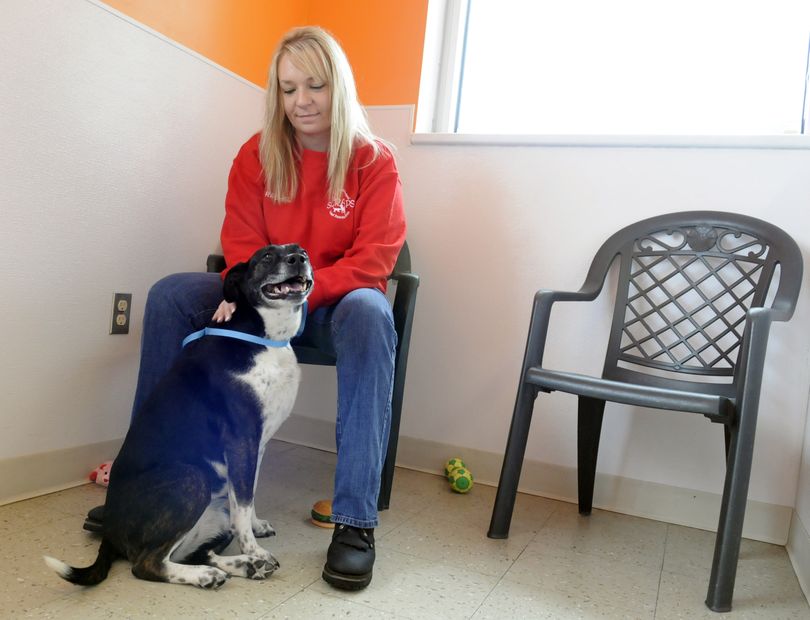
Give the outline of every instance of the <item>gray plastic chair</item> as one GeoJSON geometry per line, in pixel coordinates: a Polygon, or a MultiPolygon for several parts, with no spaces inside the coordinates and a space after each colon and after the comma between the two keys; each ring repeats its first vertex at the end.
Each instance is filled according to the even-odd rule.
{"type": "MultiPolygon", "coordinates": [[[[392,310],[397,340],[395,355],[395,367],[392,394],[391,419],[387,452],[381,476],[381,484],[378,499],[378,510],[389,509],[393,482],[400,425],[410,340],[419,280],[419,276],[411,271],[410,252],[406,241],[401,250],[394,268],[388,279],[397,281],[392,310]]],[[[330,354],[315,347],[293,345],[299,363],[305,364],[335,366],[336,358],[330,354]]],[[[221,272],[226,266],[223,255],[212,254],[207,257],[207,272],[221,272]]]]}
{"type": "Polygon", "coordinates": [[[793,313],[802,280],[802,257],[796,242],[779,228],[758,219],[731,213],[696,211],[661,215],[627,226],[610,237],[599,249],[579,292],[538,291],[535,298],[517,396],[488,536],[492,538],[507,538],[535,400],[539,392],[560,391],[578,395],[578,511],[585,516],[591,513],[598,447],[605,401],[702,414],[713,422],[724,424],[727,466],[706,606],[715,611],[730,611],[737,566],[750,474],[763,367],[771,321],[788,321],[793,313]],[[599,295],[612,262],[619,256],[620,260],[614,315],[601,378],[544,368],[543,357],[551,306],[558,301],[592,301],[599,295]],[[778,265],[778,286],[769,307],[764,307],[778,265]]]}

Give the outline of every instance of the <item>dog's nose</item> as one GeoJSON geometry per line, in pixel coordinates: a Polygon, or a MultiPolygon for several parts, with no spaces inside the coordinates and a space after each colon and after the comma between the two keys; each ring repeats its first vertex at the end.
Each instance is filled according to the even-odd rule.
{"type": "Polygon", "coordinates": [[[288,265],[304,264],[306,261],[306,256],[301,253],[295,253],[287,256],[286,261],[288,265]]]}

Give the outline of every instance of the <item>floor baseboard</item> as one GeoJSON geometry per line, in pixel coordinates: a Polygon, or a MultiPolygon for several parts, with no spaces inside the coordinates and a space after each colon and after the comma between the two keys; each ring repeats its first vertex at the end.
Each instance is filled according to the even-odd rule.
{"type": "Polygon", "coordinates": [[[59,450],[28,455],[0,460],[0,505],[6,504],[54,492],[90,482],[88,476],[101,462],[113,459],[120,449],[123,439],[118,439],[59,450]]]}

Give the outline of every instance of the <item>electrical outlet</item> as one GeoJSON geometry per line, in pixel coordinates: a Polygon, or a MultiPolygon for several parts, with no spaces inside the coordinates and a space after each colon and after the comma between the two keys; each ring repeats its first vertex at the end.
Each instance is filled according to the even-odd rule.
{"type": "Polygon", "coordinates": [[[132,294],[126,293],[114,293],[112,315],[110,330],[110,334],[126,334],[129,332],[131,301],[132,301],[132,294]]]}

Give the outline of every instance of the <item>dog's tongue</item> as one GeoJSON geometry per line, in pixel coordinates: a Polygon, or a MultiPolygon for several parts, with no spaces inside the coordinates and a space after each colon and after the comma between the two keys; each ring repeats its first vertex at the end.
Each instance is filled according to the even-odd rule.
{"type": "Polygon", "coordinates": [[[295,281],[291,283],[284,283],[284,287],[285,285],[289,291],[298,292],[302,291],[304,288],[304,284],[299,281],[295,281]]]}
{"type": "Polygon", "coordinates": [[[299,292],[303,290],[304,286],[301,282],[296,281],[292,282],[286,282],[280,283],[275,286],[275,291],[280,294],[286,294],[290,292],[299,292]]]}

